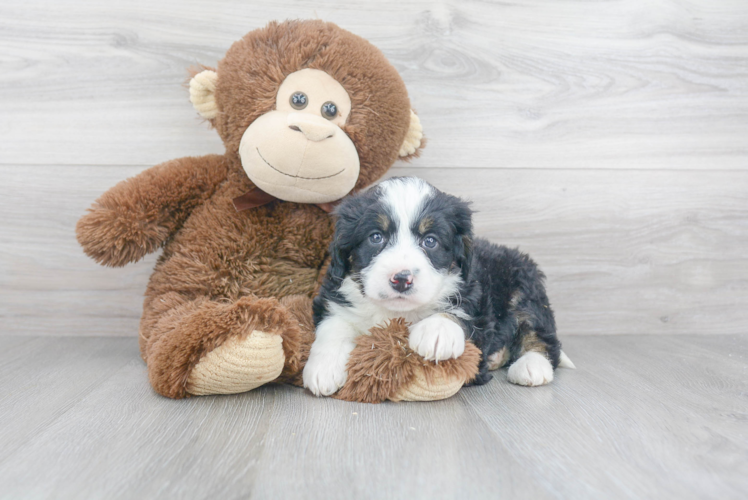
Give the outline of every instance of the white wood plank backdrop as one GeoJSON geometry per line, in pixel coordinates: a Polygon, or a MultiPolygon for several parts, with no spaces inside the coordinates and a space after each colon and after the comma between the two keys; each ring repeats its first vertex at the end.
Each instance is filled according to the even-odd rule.
{"type": "Polygon", "coordinates": [[[364,36],[381,48],[403,75],[430,140],[424,155],[408,166],[398,165],[393,174],[419,174],[442,188],[474,200],[479,234],[529,251],[544,268],[562,334],[744,333],[748,317],[748,2],[743,0],[517,1],[276,1],[272,2],[200,1],[5,1],[0,4],[0,333],[56,335],[136,335],[142,293],[155,258],[118,270],[100,268],[84,257],[74,240],[74,223],[92,200],[117,181],[170,158],[223,151],[216,134],[200,122],[187,100],[186,67],[197,63],[214,64],[235,39],[273,19],[320,17],[364,36]]]}

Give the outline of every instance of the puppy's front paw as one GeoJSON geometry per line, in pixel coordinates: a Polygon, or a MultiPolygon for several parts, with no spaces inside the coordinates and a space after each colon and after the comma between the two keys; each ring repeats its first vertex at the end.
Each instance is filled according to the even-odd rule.
{"type": "Polygon", "coordinates": [[[463,330],[456,322],[441,314],[435,314],[417,323],[410,328],[409,339],[409,347],[427,360],[444,360],[461,356],[465,348],[465,335],[463,330]]]}
{"type": "Polygon", "coordinates": [[[553,369],[551,363],[543,354],[536,352],[527,352],[509,367],[507,377],[510,382],[516,384],[526,386],[536,386],[548,384],[553,380],[553,369]]]}
{"type": "Polygon", "coordinates": [[[347,379],[347,373],[346,366],[348,358],[348,352],[344,355],[338,351],[324,351],[320,349],[316,352],[312,352],[306,365],[303,371],[303,381],[304,387],[308,388],[315,396],[330,396],[339,390],[345,383],[347,379]]]}

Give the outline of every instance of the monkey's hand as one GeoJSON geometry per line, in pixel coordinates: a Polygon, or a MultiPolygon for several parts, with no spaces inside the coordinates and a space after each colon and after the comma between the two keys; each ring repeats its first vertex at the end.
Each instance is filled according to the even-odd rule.
{"type": "Polygon", "coordinates": [[[160,225],[156,219],[129,207],[114,207],[106,206],[97,201],[78,222],[76,228],[77,239],[87,255],[102,265],[120,267],[139,260],[149,253],[155,251],[165,241],[169,234],[168,228],[160,225]]]}
{"type": "Polygon", "coordinates": [[[137,261],[160,247],[182,224],[193,210],[211,196],[217,187],[228,176],[228,168],[222,155],[210,155],[202,157],[190,157],[173,160],[151,168],[134,177],[121,182],[102,195],[78,222],[76,228],[77,238],[85,253],[99,263],[108,266],[118,267],[137,261]]]}

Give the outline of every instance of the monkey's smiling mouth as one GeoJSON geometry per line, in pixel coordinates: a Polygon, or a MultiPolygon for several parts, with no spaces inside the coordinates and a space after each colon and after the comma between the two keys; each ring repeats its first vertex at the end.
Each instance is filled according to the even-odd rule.
{"type": "Polygon", "coordinates": [[[261,159],[271,168],[277,172],[289,177],[294,178],[306,180],[320,180],[330,178],[340,174],[344,172],[346,168],[344,168],[337,172],[333,174],[325,176],[317,177],[309,177],[297,176],[293,175],[283,172],[276,168],[265,159],[260,152],[258,147],[256,147],[256,150],[261,159]]]}

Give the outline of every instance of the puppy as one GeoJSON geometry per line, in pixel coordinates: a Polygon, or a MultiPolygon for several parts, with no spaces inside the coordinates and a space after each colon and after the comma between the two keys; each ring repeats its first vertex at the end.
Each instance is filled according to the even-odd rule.
{"type": "Polygon", "coordinates": [[[410,324],[409,343],[411,348],[427,360],[439,361],[461,356],[467,338],[482,350],[483,356],[474,384],[484,384],[493,377],[488,372],[509,363],[508,381],[530,387],[552,382],[554,369],[559,366],[573,367],[571,361],[562,353],[554,318],[544,287],[544,275],[526,254],[472,236],[472,212],[467,203],[456,197],[443,193],[421,179],[409,177],[390,179],[363,193],[350,197],[338,206],[335,236],[330,249],[332,259],[323,284],[313,306],[316,337],[303,373],[304,386],[316,395],[331,395],[344,385],[347,377],[346,366],[357,337],[393,318],[402,317],[410,324]]]}

